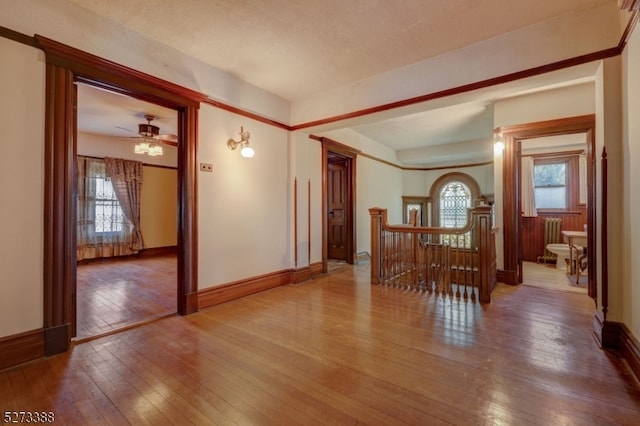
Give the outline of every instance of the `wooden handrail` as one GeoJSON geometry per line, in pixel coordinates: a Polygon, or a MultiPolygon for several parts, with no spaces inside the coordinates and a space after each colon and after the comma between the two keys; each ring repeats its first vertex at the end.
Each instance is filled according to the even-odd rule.
{"type": "Polygon", "coordinates": [[[371,219],[371,280],[372,284],[403,286],[452,295],[454,287],[458,288],[455,295],[467,297],[468,287],[476,287],[476,293],[471,288],[471,297],[477,297],[483,303],[490,303],[490,294],[496,282],[495,230],[492,225],[492,208],[487,205],[468,210],[468,218],[466,226],[461,228],[417,227],[410,218],[410,224],[400,225],[388,225],[387,220],[387,210],[380,208],[369,208],[371,219]],[[464,245],[460,245],[460,236],[470,234],[464,245]],[[456,244],[449,244],[453,238],[456,244]]]}

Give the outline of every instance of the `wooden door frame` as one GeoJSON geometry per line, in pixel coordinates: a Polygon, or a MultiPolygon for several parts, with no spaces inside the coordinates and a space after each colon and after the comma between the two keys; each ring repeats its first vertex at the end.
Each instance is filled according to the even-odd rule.
{"type": "MultiPolygon", "coordinates": [[[[504,258],[503,279],[505,283],[513,285],[522,283],[522,257],[520,241],[521,200],[520,177],[520,158],[519,145],[522,140],[540,137],[579,133],[586,133],[587,177],[587,246],[595,248],[596,244],[595,232],[596,228],[596,196],[595,167],[596,163],[595,146],[595,114],[586,115],[498,128],[495,132],[501,132],[506,147],[503,154],[503,200],[504,258]]],[[[588,250],[588,293],[590,297],[596,299],[596,255],[595,250],[588,250]]]]}
{"type": "Polygon", "coordinates": [[[197,311],[197,169],[196,164],[198,111],[201,94],[81,51],[43,37],[35,35],[37,47],[44,51],[46,57],[45,122],[44,243],[44,318],[45,352],[47,356],[68,351],[74,331],[75,320],[75,301],[73,297],[76,281],[76,225],[75,198],[77,191],[75,163],[76,152],[76,97],[75,82],[79,81],[173,109],[178,112],[178,210],[177,309],[179,314],[184,315],[197,311]]]}
{"type": "Polygon", "coordinates": [[[312,137],[322,142],[322,270],[325,274],[328,270],[328,200],[327,196],[328,192],[328,166],[330,153],[334,153],[347,158],[347,205],[345,209],[345,218],[347,230],[346,253],[347,251],[347,263],[351,264],[355,263],[356,255],[356,205],[355,201],[356,197],[356,160],[360,151],[325,137],[312,137]]]}

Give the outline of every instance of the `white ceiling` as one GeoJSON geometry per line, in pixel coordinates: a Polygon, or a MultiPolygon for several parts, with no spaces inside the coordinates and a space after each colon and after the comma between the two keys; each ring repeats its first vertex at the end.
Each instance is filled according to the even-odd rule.
{"type": "MultiPolygon", "coordinates": [[[[556,17],[610,3],[617,0],[547,0],[525,1],[503,0],[231,0],[150,1],[146,0],[107,1],[100,0],[66,0],[109,19],[290,101],[307,98],[316,93],[339,87],[556,17]]],[[[416,156],[405,164],[434,164],[438,160],[418,155],[419,148],[490,138],[493,125],[492,101],[498,96],[509,96],[523,88],[520,82],[484,90],[475,98],[469,96],[455,104],[406,110],[406,115],[363,120],[353,125],[352,130],[399,151],[415,152],[416,156]]],[[[85,88],[79,91],[79,130],[98,134],[131,135],[120,127],[134,131],[147,113],[156,114],[161,133],[177,133],[174,111],[139,102],[123,96],[85,88]]],[[[544,84],[529,79],[529,88],[544,89],[544,84]]]]}

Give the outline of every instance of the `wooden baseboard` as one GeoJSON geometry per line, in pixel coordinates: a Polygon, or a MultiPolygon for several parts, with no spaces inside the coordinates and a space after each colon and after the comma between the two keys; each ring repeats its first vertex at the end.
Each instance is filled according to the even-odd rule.
{"type": "Polygon", "coordinates": [[[40,358],[45,356],[45,334],[43,329],[39,329],[0,338],[0,371],[36,359],[40,358]]]}
{"type": "Polygon", "coordinates": [[[310,267],[312,272],[311,274],[311,278],[315,277],[322,274],[323,272],[323,265],[322,261],[321,261],[310,264],[310,267]]]}
{"type": "Polygon", "coordinates": [[[631,332],[623,323],[619,335],[619,350],[622,357],[627,363],[638,381],[640,381],[640,342],[631,332]]]}
{"type": "Polygon", "coordinates": [[[291,272],[291,283],[298,283],[306,281],[312,278],[312,271],[310,266],[306,266],[306,267],[299,268],[291,272]]]}
{"type": "Polygon", "coordinates": [[[509,285],[516,285],[518,284],[517,279],[517,275],[516,271],[504,270],[499,270],[497,273],[497,277],[498,281],[509,285]]]}
{"type": "Polygon", "coordinates": [[[45,356],[51,356],[65,352],[69,349],[71,340],[71,327],[69,323],[58,325],[44,329],[45,351],[45,356]]]}
{"type": "Polygon", "coordinates": [[[202,309],[260,292],[266,290],[291,283],[291,270],[284,270],[272,273],[246,279],[198,291],[198,309],[202,309]]]}
{"type": "Polygon", "coordinates": [[[131,260],[142,258],[172,255],[177,255],[178,251],[176,246],[166,246],[160,247],[146,248],[139,251],[138,253],[124,256],[102,257],[82,259],[77,261],[77,264],[82,265],[97,263],[101,263],[114,261],[131,260]]]}
{"type": "Polygon", "coordinates": [[[147,248],[140,250],[138,254],[133,256],[144,257],[164,256],[167,255],[177,255],[178,251],[176,246],[166,246],[160,247],[147,248]]]}
{"type": "Polygon", "coordinates": [[[625,324],[617,322],[604,321],[600,313],[596,312],[594,319],[594,329],[593,334],[600,347],[604,349],[613,350],[617,351],[620,357],[626,362],[635,378],[640,381],[640,342],[633,334],[625,324]]]}

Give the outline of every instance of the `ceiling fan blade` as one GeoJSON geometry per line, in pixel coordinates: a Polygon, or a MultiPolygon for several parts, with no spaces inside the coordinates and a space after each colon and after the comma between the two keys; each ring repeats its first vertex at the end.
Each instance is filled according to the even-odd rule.
{"type": "Polygon", "coordinates": [[[161,134],[156,136],[153,138],[161,141],[170,142],[177,142],[177,135],[173,134],[161,134]]]}
{"type": "Polygon", "coordinates": [[[137,133],[129,129],[119,126],[114,126],[117,128],[128,132],[137,134],[137,133]]]}

